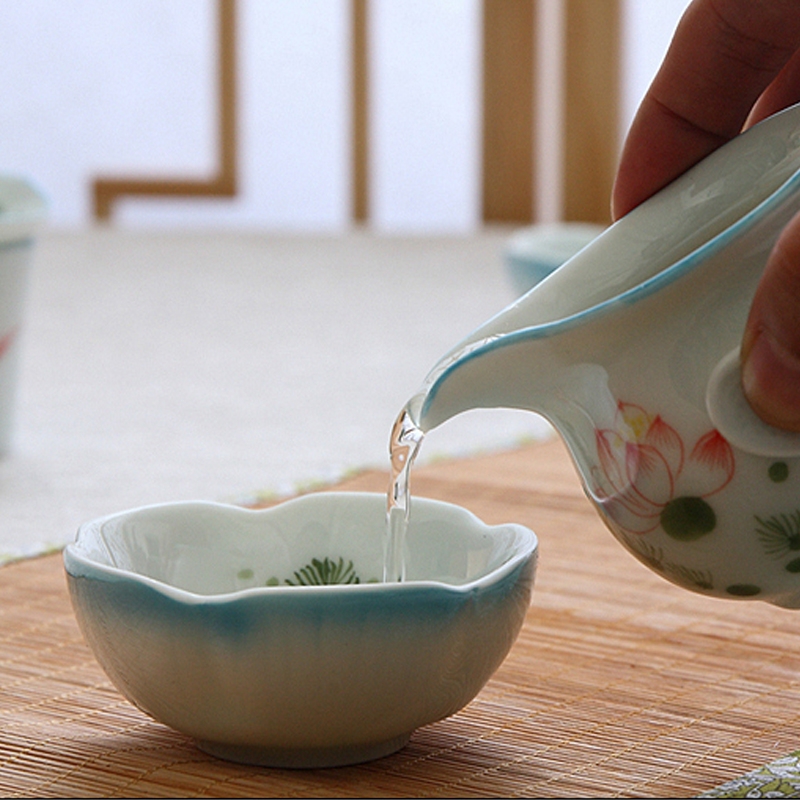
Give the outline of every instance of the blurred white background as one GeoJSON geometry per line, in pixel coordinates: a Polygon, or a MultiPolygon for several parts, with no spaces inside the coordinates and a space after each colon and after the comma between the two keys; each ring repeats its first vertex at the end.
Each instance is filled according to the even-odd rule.
{"type": "MultiPolygon", "coordinates": [[[[24,0],[0,0],[0,27],[4,32],[0,58],[0,170],[30,176],[49,196],[53,226],[80,227],[91,221],[90,181],[99,174],[132,174],[159,178],[166,173],[207,177],[216,168],[214,0],[24,0]]],[[[232,226],[284,231],[340,231],[350,226],[350,3],[346,0],[240,0],[238,7],[240,193],[235,199],[124,199],[119,205],[116,221],[129,226],[232,226]]],[[[479,226],[480,69],[480,0],[372,0],[369,15],[372,155],[371,224],[376,230],[395,232],[467,232],[479,226]]],[[[623,0],[622,131],[626,130],[637,104],[659,64],[687,0],[623,0]]],[[[547,115],[557,121],[559,109],[550,107],[547,115]]]]}
{"type": "MultiPolygon", "coordinates": [[[[515,297],[501,261],[511,228],[482,224],[482,0],[368,0],[369,225],[352,224],[352,0],[240,0],[236,3],[238,68],[238,195],[229,199],[121,197],[110,225],[94,225],[92,185],[98,177],[211,179],[218,175],[217,0],[0,0],[0,171],[31,178],[49,198],[49,224],[37,246],[21,349],[19,413],[12,453],[0,462],[0,561],[68,541],[84,520],[134,505],[181,499],[240,499],[265,490],[283,493],[366,466],[386,469],[388,435],[395,416],[442,354],[515,297]]],[[[540,0],[535,85],[537,221],[559,219],[562,182],[561,56],[562,0],[540,0]]],[[[620,130],[624,130],[659,64],[687,0],[623,0],[620,130]]],[[[427,439],[421,460],[493,450],[552,433],[542,418],[522,411],[481,410],[444,424],[427,439]]],[[[596,27],[594,58],[603,58],[605,28],[596,27]]],[[[593,157],[592,142],[581,139],[581,153],[593,157]]],[[[608,120],[603,128],[594,138],[608,144],[608,120]]]]}

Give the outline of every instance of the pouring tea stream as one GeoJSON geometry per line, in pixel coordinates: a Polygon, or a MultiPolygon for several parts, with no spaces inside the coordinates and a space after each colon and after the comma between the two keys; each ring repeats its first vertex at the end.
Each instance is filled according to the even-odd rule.
{"type": "Polygon", "coordinates": [[[768,426],[750,410],[740,387],[739,347],[750,303],[769,254],[781,230],[800,208],[800,105],[769,118],[731,141],[616,223],[556,271],[449,351],[431,370],[420,389],[401,412],[392,435],[394,481],[390,492],[386,579],[402,577],[402,518],[408,514],[408,469],[425,433],[467,409],[500,407],[527,409],[547,417],[566,444],[588,497],[612,533],[638,559],[674,583],[710,596],[758,599],[793,608],[800,607],[800,435],[768,426]]]}

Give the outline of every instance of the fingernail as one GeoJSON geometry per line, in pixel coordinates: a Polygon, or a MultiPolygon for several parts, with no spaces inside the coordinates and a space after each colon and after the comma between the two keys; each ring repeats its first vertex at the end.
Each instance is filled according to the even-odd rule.
{"type": "Polygon", "coordinates": [[[763,329],[746,339],[742,349],[742,383],[744,394],[756,414],[771,425],[794,431],[800,431],[800,359],[784,348],[769,331],[763,329]]]}

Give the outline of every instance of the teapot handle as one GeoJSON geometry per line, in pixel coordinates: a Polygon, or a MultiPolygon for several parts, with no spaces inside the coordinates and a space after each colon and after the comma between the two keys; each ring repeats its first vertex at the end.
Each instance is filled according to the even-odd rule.
{"type": "Polygon", "coordinates": [[[800,456],[800,433],[786,431],[770,425],[755,414],[744,395],[741,384],[741,374],[740,351],[738,347],[726,354],[712,371],[706,390],[706,408],[712,422],[721,435],[737,448],[754,455],[770,457],[785,457],[800,456]]]}

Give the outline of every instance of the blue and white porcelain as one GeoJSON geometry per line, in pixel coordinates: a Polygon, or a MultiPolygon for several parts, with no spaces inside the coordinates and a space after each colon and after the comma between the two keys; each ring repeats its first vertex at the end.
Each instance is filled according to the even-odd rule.
{"type": "Polygon", "coordinates": [[[681,586],[719,598],[757,598],[790,608],[800,608],[800,435],[768,426],[750,409],[741,389],[739,349],[750,304],[771,249],[788,221],[800,211],[800,106],[794,106],[764,121],[729,142],[615,224],[548,277],[453,348],[434,366],[407,410],[422,431],[429,431],[462,411],[482,407],[508,407],[534,410],[550,420],[568,447],[590,499],[617,539],[645,564],[681,586]]]}
{"type": "Polygon", "coordinates": [[[307,495],[263,511],[202,502],[157,505],[120,513],[83,525],[64,555],[70,595],[84,636],[111,680],[129,700],[155,719],[195,739],[202,750],[230,760],[283,767],[320,767],[355,763],[384,756],[402,747],[415,729],[455,713],[473,699],[506,656],[518,634],[530,602],[537,557],[537,539],[531,531],[514,524],[489,527],[462,507],[416,498],[407,541],[407,581],[381,584],[386,497],[378,494],[325,492],[307,495]]]}
{"type": "Polygon", "coordinates": [[[0,456],[9,451],[13,427],[19,356],[19,338],[23,325],[25,305],[25,293],[35,237],[45,217],[46,207],[43,195],[26,180],[15,176],[0,175],[0,456]]]}

